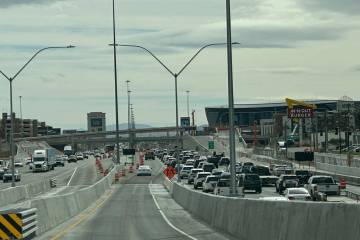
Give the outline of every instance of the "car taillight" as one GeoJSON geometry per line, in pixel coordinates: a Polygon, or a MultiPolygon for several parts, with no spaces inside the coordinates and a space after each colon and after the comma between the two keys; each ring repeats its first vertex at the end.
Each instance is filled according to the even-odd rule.
{"type": "Polygon", "coordinates": [[[295,198],[293,197],[288,197],[289,200],[295,200],[295,198]]]}

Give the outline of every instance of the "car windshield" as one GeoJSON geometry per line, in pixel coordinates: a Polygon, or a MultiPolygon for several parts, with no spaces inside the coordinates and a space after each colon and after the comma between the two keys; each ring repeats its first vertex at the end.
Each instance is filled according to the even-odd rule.
{"type": "Polygon", "coordinates": [[[297,178],[297,176],[284,176],[283,179],[286,180],[296,180],[297,178]]]}
{"type": "Polygon", "coordinates": [[[271,175],[270,172],[270,170],[268,168],[264,167],[254,167],[250,170],[254,173],[256,173],[261,176],[266,176],[271,175]]]}
{"type": "Polygon", "coordinates": [[[219,179],[216,177],[208,177],[206,181],[208,182],[212,181],[216,181],[219,179]]]}
{"type": "Polygon", "coordinates": [[[298,170],[294,173],[297,175],[309,175],[309,172],[304,170],[298,170]]]}
{"type": "Polygon", "coordinates": [[[192,169],[192,166],[185,166],[181,169],[183,170],[187,170],[187,171],[192,169]]]}
{"type": "Polygon", "coordinates": [[[217,185],[219,187],[229,187],[230,185],[230,181],[228,181],[220,180],[217,185]]]}
{"type": "Polygon", "coordinates": [[[313,179],[312,182],[313,184],[326,183],[330,184],[334,183],[333,179],[329,177],[317,177],[313,179]]]}

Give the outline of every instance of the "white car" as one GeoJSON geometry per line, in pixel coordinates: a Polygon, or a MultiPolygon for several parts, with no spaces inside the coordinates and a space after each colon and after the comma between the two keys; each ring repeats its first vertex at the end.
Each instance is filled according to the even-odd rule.
{"type": "Polygon", "coordinates": [[[29,157],[25,159],[25,165],[29,165],[33,162],[32,161],[31,157],[29,157]]]}
{"type": "Polygon", "coordinates": [[[17,167],[23,167],[24,166],[22,162],[14,162],[14,166],[17,167]]]}
{"type": "Polygon", "coordinates": [[[64,161],[67,161],[69,157],[67,155],[63,155],[62,157],[64,161]]]}
{"type": "Polygon", "coordinates": [[[76,159],[79,160],[83,160],[84,158],[82,153],[77,153],[76,155],[76,159]]]}
{"type": "Polygon", "coordinates": [[[287,188],[284,192],[284,197],[288,199],[289,200],[309,201],[311,201],[311,197],[307,189],[303,188],[287,188]]]}
{"type": "Polygon", "coordinates": [[[219,180],[216,185],[214,189],[214,194],[216,195],[225,196],[229,196],[230,194],[230,179],[219,179],[219,180]]]}
{"type": "Polygon", "coordinates": [[[202,191],[205,192],[213,192],[215,187],[217,183],[219,178],[217,176],[213,175],[208,175],[203,183],[203,187],[202,191]]]}
{"type": "Polygon", "coordinates": [[[259,200],[274,201],[290,201],[285,197],[281,196],[278,196],[274,197],[263,197],[259,198],[259,200]]]}
{"type": "Polygon", "coordinates": [[[189,175],[191,170],[193,167],[192,165],[184,165],[181,170],[179,176],[180,174],[180,179],[187,178],[188,178],[189,175]]]}
{"type": "Polygon", "coordinates": [[[137,176],[151,176],[152,174],[152,168],[151,170],[150,166],[146,165],[141,165],[143,166],[139,166],[137,173],[137,176]]]}
{"type": "Polygon", "coordinates": [[[209,172],[198,172],[195,178],[194,179],[194,189],[197,189],[198,187],[202,187],[203,183],[204,182],[206,177],[212,174],[209,172]]]}

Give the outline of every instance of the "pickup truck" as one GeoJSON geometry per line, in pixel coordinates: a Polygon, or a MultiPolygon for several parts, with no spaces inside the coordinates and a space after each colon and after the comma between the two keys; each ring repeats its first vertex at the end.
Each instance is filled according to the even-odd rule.
{"type": "Polygon", "coordinates": [[[324,193],[328,195],[340,195],[340,186],[334,181],[333,177],[324,175],[317,175],[309,178],[308,183],[304,186],[309,192],[314,201],[318,192],[324,193]]]}

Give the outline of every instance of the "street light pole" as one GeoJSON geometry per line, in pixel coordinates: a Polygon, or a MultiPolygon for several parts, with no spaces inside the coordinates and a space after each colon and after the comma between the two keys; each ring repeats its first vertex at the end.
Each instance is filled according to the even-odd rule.
{"type": "Polygon", "coordinates": [[[128,140],[129,148],[132,148],[131,129],[131,124],[130,103],[130,96],[131,90],[130,92],[129,86],[130,80],[128,80],[126,81],[127,85],[127,89],[128,105],[128,140]]]}
{"type": "Polygon", "coordinates": [[[232,50],[231,27],[231,15],[230,0],[226,0],[226,11],[227,33],[227,40],[228,74],[228,92],[229,114],[229,133],[230,155],[230,173],[231,177],[230,182],[230,196],[237,196],[236,177],[235,165],[236,163],[235,140],[234,117],[234,108],[233,85],[233,79],[232,56],[232,50]]]}
{"type": "Polygon", "coordinates": [[[115,94],[115,103],[116,123],[116,160],[117,164],[120,164],[120,152],[119,147],[120,149],[119,140],[119,123],[118,104],[118,96],[117,77],[117,65],[116,46],[116,32],[115,13],[115,0],[112,0],[112,5],[113,25],[113,48],[114,68],[114,78],[115,90],[114,88],[115,94]]]}
{"type": "Polygon", "coordinates": [[[20,134],[22,139],[23,135],[23,124],[22,109],[22,96],[19,96],[20,104],[20,118],[21,124],[20,122],[21,128],[21,134],[20,134]]]}
{"type": "Polygon", "coordinates": [[[10,136],[10,145],[11,161],[12,175],[12,179],[11,186],[15,188],[15,176],[14,155],[14,127],[13,106],[13,97],[12,92],[13,92],[12,88],[12,84],[15,79],[38,54],[46,50],[52,49],[73,48],[76,46],[68,45],[68,46],[64,46],[46,47],[39,50],[23,65],[13,77],[8,77],[4,72],[0,70],[0,73],[7,79],[8,79],[10,87],[10,119],[11,123],[10,136]]]}
{"type": "Polygon", "coordinates": [[[187,95],[187,117],[190,117],[189,108],[189,92],[191,91],[188,90],[186,91],[187,95]]]}
{"type": "MultiPolygon", "coordinates": [[[[174,77],[175,83],[175,92],[176,114],[176,141],[178,146],[176,148],[176,157],[178,165],[178,174],[179,172],[179,168],[180,164],[179,159],[179,152],[178,152],[180,140],[179,138],[180,134],[179,134],[178,113],[178,104],[177,83],[177,79],[180,75],[189,65],[196,57],[198,54],[206,48],[212,46],[214,46],[225,45],[229,43],[217,43],[209,44],[205,45],[198,50],[188,61],[181,69],[178,73],[175,73],[168,68],[156,55],[146,48],[138,45],[128,44],[118,44],[114,43],[108,45],[116,47],[114,46],[128,47],[139,48],[145,51],[149,54],[160,64],[174,77]]],[[[230,42],[230,45],[234,44],[239,44],[241,43],[235,42],[230,42]]],[[[178,177],[178,182],[182,181],[178,177]]]]}

